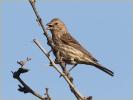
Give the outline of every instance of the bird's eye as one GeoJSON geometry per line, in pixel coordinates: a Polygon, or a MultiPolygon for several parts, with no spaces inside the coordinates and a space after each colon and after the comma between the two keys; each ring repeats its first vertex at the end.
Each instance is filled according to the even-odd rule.
{"type": "Polygon", "coordinates": [[[58,25],[58,23],[55,23],[55,25],[58,25]]]}

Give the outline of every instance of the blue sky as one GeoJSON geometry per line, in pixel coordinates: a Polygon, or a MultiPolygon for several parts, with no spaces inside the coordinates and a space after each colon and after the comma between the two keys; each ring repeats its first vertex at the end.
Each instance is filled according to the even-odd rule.
{"type": "MultiPolygon", "coordinates": [[[[44,0],[38,0],[37,7],[42,18],[46,25],[52,18],[57,17],[61,19],[66,24],[69,31],[79,42],[99,60],[101,64],[114,71],[116,75],[112,78],[103,72],[93,67],[85,65],[79,65],[70,73],[73,75],[75,84],[79,90],[84,96],[88,96],[92,95],[94,99],[92,100],[131,100],[132,84],[131,69],[131,4],[131,0],[97,0],[91,1],[83,0],[63,1],[59,0],[55,1],[44,0]]],[[[32,41],[35,38],[39,39],[45,48],[49,49],[46,43],[46,39],[42,34],[42,30],[38,25],[35,20],[35,16],[31,7],[27,0],[23,0],[19,1],[4,0],[0,2],[1,16],[0,20],[2,21],[1,28],[1,45],[2,51],[1,53],[2,57],[0,73],[1,82],[0,87],[1,88],[0,95],[0,99],[5,100],[36,100],[36,98],[30,94],[24,94],[17,91],[18,82],[12,78],[11,70],[15,70],[19,67],[16,63],[17,60],[25,59],[28,56],[33,58],[27,65],[27,66],[31,71],[21,76],[26,82],[29,85],[38,92],[43,95],[45,88],[48,86],[51,97],[55,100],[76,100],[72,93],[70,91],[64,79],[60,78],[58,73],[52,68],[48,66],[49,63],[47,59],[42,53],[34,44],[32,41]]]]}

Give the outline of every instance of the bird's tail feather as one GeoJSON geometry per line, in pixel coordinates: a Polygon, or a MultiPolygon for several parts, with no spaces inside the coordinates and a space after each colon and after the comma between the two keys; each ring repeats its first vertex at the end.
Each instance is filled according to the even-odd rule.
{"type": "Polygon", "coordinates": [[[110,70],[97,63],[98,64],[93,64],[95,67],[103,71],[111,76],[114,76],[114,72],[113,72],[110,70]]]}

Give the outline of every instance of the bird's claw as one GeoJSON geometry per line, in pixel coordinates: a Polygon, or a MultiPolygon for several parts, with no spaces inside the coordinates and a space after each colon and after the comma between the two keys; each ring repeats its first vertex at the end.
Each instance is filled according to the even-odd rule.
{"type": "Polygon", "coordinates": [[[47,53],[48,57],[50,57],[50,53],[53,51],[51,50],[47,53]]]}

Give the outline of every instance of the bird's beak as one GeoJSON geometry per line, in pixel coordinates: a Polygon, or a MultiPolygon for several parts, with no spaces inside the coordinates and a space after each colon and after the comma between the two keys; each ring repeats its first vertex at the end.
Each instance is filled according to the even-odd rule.
{"type": "Polygon", "coordinates": [[[48,23],[47,25],[46,23],[46,30],[48,30],[52,29],[52,24],[48,23]]]}

